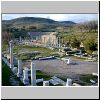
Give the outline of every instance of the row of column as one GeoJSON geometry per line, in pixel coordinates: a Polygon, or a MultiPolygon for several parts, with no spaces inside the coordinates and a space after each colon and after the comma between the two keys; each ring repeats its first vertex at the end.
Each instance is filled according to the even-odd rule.
{"type": "MultiPolygon", "coordinates": [[[[36,67],[35,63],[31,62],[31,84],[32,86],[36,86],[36,67]]],[[[23,83],[25,84],[29,84],[28,71],[30,70],[27,68],[26,67],[23,71],[23,83]]],[[[17,76],[20,77],[22,76],[22,61],[20,60],[18,60],[18,71],[17,76]]]]}
{"type": "MultiPolygon", "coordinates": [[[[25,84],[29,84],[28,71],[30,70],[27,68],[26,67],[23,71],[22,66],[22,61],[20,60],[18,60],[18,70],[15,66],[14,68],[13,61],[13,50],[12,49],[13,45],[13,41],[12,40],[8,43],[10,43],[10,68],[14,70],[12,71],[15,71],[15,73],[17,69],[17,76],[20,77],[24,78],[23,79],[23,83],[25,84]],[[22,76],[23,76],[24,77],[22,77],[22,76]]],[[[36,86],[36,67],[35,63],[31,62],[31,84],[32,86],[36,86]]],[[[71,79],[67,79],[67,83],[66,86],[71,86],[72,84],[72,80],[71,79]]],[[[49,81],[43,81],[43,86],[49,86],[49,81]]]]}
{"type": "MultiPolygon", "coordinates": [[[[32,86],[36,86],[36,64],[32,62],[31,63],[31,84],[32,86]]],[[[23,71],[23,83],[27,85],[29,84],[28,71],[30,70],[27,68],[26,67],[23,71]]],[[[20,77],[22,76],[22,64],[21,60],[18,60],[18,71],[17,76],[20,77]]],[[[43,86],[49,86],[49,81],[43,81],[43,86]]]]}
{"type": "MultiPolygon", "coordinates": [[[[29,70],[26,66],[26,69],[25,67],[23,71],[22,65],[22,61],[20,60],[18,60],[18,69],[17,67],[13,67],[11,68],[14,74],[17,74],[17,78],[18,76],[21,80],[22,78],[22,80],[25,85],[29,85],[30,84],[29,81],[29,72],[28,74],[29,70]]],[[[36,86],[36,67],[35,63],[31,62],[31,84],[32,86],[36,86]]]]}
{"type": "MultiPolygon", "coordinates": [[[[13,43],[12,39],[9,43],[10,47],[10,67],[14,73],[17,73],[17,77],[22,78],[23,78],[23,83],[25,84],[29,84],[28,71],[30,70],[27,68],[26,67],[23,71],[22,66],[22,61],[20,60],[18,60],[18,68],[16,67],[14,67],[13,62],[13,43]]],[[[31,84],[32,86],[36,86],[36,67],[35,63],[31,62],[31,84]]],[[[45,85],[47,82],[44,83],[44,84],[45,85]]]]}
{"type": "MultiPolygon", "coordinates": [[[[30,69],[26,68],[22,71],[22,61],[20,60],[18,60],[18,68],[17,75],[20,79],[21,78],[23,74],[23,83],[26,85],[30,84],[29,83],[28,72],[29,70],[30,69]]],[[[32,62],[31,63],[31,84],[32,86],[36,86],[36,64],[32,62]]],[[[66,86],[72,86],[72,79],[68,78],[67,77],[67,81],[66,86]]],[[[43,81],[43,86],[49,86],[49,81],[45,81],[41,80],[43,81]]],[[[16,67],[12,68],[15,69],[15,68],[16,67]]]]}

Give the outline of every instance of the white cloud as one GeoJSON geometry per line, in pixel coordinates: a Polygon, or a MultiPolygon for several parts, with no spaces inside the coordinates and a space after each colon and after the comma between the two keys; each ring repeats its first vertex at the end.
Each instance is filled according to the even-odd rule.
{"type": "Polygon", "coordinates": [[[50,15],[51,14],[48,15],[50,19],[53,19],[57,21],[63,21],[67,19],[67,16],[64,14],[52,14],[50,15]]]}

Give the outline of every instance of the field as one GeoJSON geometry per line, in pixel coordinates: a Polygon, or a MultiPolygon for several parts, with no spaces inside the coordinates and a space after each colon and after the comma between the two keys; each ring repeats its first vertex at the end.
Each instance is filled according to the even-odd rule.
{"type": "Polygon", "coordinates": [[[21,45],[17,45],[15,46],[14,46],[13,50],[15,54],[15,57],[19,59],[25,60],[29,60],[36,56],[45,56],[56,55],[60,55],[58,54],[58,50],[59,49],[55,48],[53,50],[49,48],[42,47],[34,46],[21,45]]]}

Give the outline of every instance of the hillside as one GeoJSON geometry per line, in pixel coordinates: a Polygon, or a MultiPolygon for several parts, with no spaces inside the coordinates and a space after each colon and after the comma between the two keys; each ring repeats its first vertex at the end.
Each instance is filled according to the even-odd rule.
{"type": "Polygon", "coordinates": [[[32,17],[21,17],[19,18],[18,18],[10,20],[2,20],[2,26],[5,27],[9,27],[13,28],[11,27],[20,28],[24,28],[22,27],[29,28],[30,26],[34,26],[38,28],[44,27],[43,28],[45,27],[46,29],[48,26],[53,28],[58,27],[69,26],[70,25],[77,24],[71,21],[62,21],[58,22],[60,21],[55,21],[51,19],[46,18],[32,17]]]}

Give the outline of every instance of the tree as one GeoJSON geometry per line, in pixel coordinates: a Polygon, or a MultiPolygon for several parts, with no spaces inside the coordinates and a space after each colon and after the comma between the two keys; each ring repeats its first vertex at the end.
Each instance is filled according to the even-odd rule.
{"type": "Polygon", "coordinates": [[[98,21],[97,20],[94,20],[86,22],[82,23],[79,23],[74,26],[73,30],[75,30],[81,32],[97,32],[98,30],[98,21]]]}
{"type": "Polygon", "coordinates": [[[71,47],[75,48],[79,48],[80,46],[80,41],[76,39],[78,38],[74,37],[76,36],[72,37],[70,41],[71,47]]]}
{"type": "Polygon", "coordinates": [[[87,38],[83,43],[86,51],[87,51],[88,54],[92,54],[92,52],[97,50],[97,43],[91,38],[87,38]]]}

